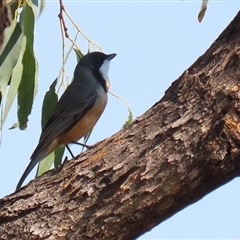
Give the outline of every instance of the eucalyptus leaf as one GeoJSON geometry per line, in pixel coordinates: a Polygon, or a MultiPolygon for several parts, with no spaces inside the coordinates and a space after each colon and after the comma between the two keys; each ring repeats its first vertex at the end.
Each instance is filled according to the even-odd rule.
{"type": "Polygon", "coordinates": [[[50,90],[46,92],[43,102],[42,109],[42,117],[41,121],[42,129],[43,129],[50,117],[58,100],[58,96],[55,91],[55,88],[57,83],[57,79],[55,79],[51,85],[49,89],[50,90]]]}
{"type": "Polygon", "coordinates": [[[205,13],[207,9],[208,0],[203,0],[202,3],[200,11],[198,15],[198,21],[201,22],[202,21],[204,16],[205,16],[205,13]]]}
{"type": "MultiPolygon", "coordinates": [[[[46,93],[44,97],[42,108],[42,117],[41,121],[42,129],[43,129],[50,117],[58,100],[58,97],[55,91],[55,88],[57,83],[57,79],[55,79],[51,85],[49,89],[46,93]]],[[[39,162],[37,171],[36,176],[39,176],[45,172],[49,170],[55,161],[56,158],[59,163],[59,157],[61,153],[61,149],[60,152],[56,149],[57,154],[54,153],[56,152],[53,152],[44,159],[43,160],[39,162]]]]}
{"type": "Polygon", "coordinates": [[[8,91],[7,98],[4,110],[1,124],[1,128],[2,128],[4,124],[9,112],[15,98],[17,94],[19,85],[20,83],[23,70],[22,57],[23,59],[23,52],[25,51],[26,43],[26,37],[24,37],[22,43],[22,48],[18,61],[13,70],[9,89],[8,91]]]}
{"type": "Polygon", "coordinates": [[[133,116],[132,112],[130,108],[128,108],[128,113],[129,113],[127,121],[124,123],[123,127],[125,127],[132,123],[133,121],[133,116]]]}
{"type": "Polygon", "coordinates": [[[22,130],[27,127],[28,117],[31,112],[34,98],[36,93],[38,66],[37,61],[35,57],[33,49],[34,31],[34,20],[35,22],[34,14],[32,8],[28,4],[24,4],[23,10],[20,19],[20,23],[23,28],[24,35],[26,36],[27,42],[26,48],[24,53],[22,62],[23,64],[23,71],[20,85],[18,91],[18,114],[19,128],[22,130]]]}
{"type": "Polygon", "coordinates": [[[39,16],[40,16],[45,6],[45,0],[39,0],[39,16]]]}
{"type": "Polygon", "coordinates": [[[4,42],[2,51],[0,53],[0,90],[3,97],[6,97],[6,90],[8,83],[9,85],[10,78],[12,74],[13,69],[17,63],[22,46],[22,32],[21,28],[18,23],[16,23],[13,21],[10,27],[5,30],[5,40],[4,42]]]}
{"type": "Polygon", "coordinates": [[[47,157],[40,161],[37,168],[36,177],[40,176],[44,173],[50,169],[54,162],[55,157],[55,153],[53,151],[52,153],[47,156],[47,157]]]}
{"type": "Polygon", "coordinates": [[[63,156],[65,150],[65,146],[60,146],[53,152],[55,153],[54,166],[55,167],[57,167],[61,165],[63,156]]]}
{"type": "Polygon", "coordinates": [[[80,60],[84,55],[79,49],[73,48],[74,52],[75,51],[77,59],[77,62],[81,61],[80,60]]]}
{"type": "Polygon", "coordinates": [[[37,17],[37,16],[39,12],[39,0],[29,0],[26,2],[32,9],[35,17],[37,17]]]}
{"type": "Polygon", "coordinates": [[[12,16],[12,18],[13,20],[16,16],[17,9],[19,8],[19,4],[17,0],[10,0],[12,1],[8,1],[7,5],[10,7],[11,14],[12,16]]]}
{"type": "Polygon", "coordinates": [[[9,129],[10,130],[14,129],[19,127],[19,123],[17,122],[13,124],[9,129]]]}
{"type": "Polygon", "coordinates": [[[64,153],[65,147],[63,146],[59,146],[55,151],[50,154],[45,158],[41,161],[39,162],[36,174],[36,177],[40,176],[44,173],[51,169],[52,165],[54,164],[55,168],[56,167],[60,166],[62,161],[62,157],[64,153]]]}
{"type": "Polygon", "coordinates": [[[119,98],[121,100],[127,105],[128,111],[128,117],[127,121],[123,124],[123,128],[124,127],[130,124],[130,122],[131,124],[133,120],[133,116],[130,106],[127,101],[123,98],[117,95],[109,90],[108,91],[109,93],[115,97],[119,98]]]}

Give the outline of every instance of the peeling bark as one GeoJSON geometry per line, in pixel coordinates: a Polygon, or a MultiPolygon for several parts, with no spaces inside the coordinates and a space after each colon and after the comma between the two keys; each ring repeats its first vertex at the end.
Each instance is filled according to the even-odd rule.
{"type": "Polygon", "coordinates": [[[240,20],[240,12],[226,29],[205,53],[188,69],[178,78],[166,92],[164,97],[143,115],[137,119],[131,124],[109,138],[99,143],[92,149],[81,154],[74,160],[66,162],[62,167],[55,169],[32,181],[18,192],[0,200],[0,239],[134,239],[187,206],[197,201],[210,192],[240,175],[240,20]]]}

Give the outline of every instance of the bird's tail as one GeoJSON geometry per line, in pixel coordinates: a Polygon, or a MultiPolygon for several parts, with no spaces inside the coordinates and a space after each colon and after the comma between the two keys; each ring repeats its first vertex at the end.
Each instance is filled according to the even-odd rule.
{"type": "Polygon", "coordinates": [[[38,146],[37,146],[32,155],[30,159],[31,159],[29,164],[25,170],[18,183],[15,191],[17,191],[22,185],[25,180],[29,174],[37,164],[39,162],[45,158],[52,150],[53,149],[49,149],[48,143],[44,142],[39,142],[38,146]]]}
{"type": "Polygon", "coordinates": [[[15,191],[16,191],[21,188],[22,185],[25,180],[34,167],[35,167],[38,162],[42,160],[41,155],[35,158],[31,159],[29,164],[25,170],[18,183],[15,191]]]}
{"type": "Polygon", "coordinates": [[[56,141],[52,141],[49,145],[49,142],[41,141],[40,141],[38,145],[32,154],[30,162],[20,179],[18,183],[15,191],[16,191],[20,188],[27,177],[32,170],[37,164],[39,162],[42,160],[53,151],[55,150],[58,145],[58,142],[56,141]]]}

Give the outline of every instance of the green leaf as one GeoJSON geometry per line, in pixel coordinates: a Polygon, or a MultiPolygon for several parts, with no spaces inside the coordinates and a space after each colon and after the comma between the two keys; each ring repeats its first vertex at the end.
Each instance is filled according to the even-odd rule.
{"type": "MultiPolygon", "coordinates": [[[[74,48],[72,49],[75,51],[77,59],[77,62],[79,62],[84,55],[81,51],[80,49],[74,48]]],[[[84,137],[84,144],[86,144],[89,139],[93,129],[87,133],[84,137]]],[[[82,151],[84,148],[83,146],[82,151]]]]}
{"type": "MultiPolygon", "coordinates": [[[[10,26],[5,29],[4,34],[4,42],[2,46],[2,50],[0,52],[0,67],[8,56],[9,59],[9,53],[10,55],[14,48],[14,47],[19,49],[19,52],[20,54],[21,46],[21,42],[22,38],[21,33],[22,35],[22,30],[20,26],[17,22],[13,20],[10,26]],[[20,37],[21,35],[21,39],[20,37]],[[17,47],[16,45],[17,43],[17,47]]],[[[16,63],[19,54],[17,55],[16,57],[16,53],[11,55],[12,58],[15,57],[12,61],[16,63]]]]}
{"type": "MultiPolygon", "coordinates": [[[[58,97],[55,91],[55,88],[57,83],[57,79],[55,79],[51,85],[49,89],[49,91],[47,91],[44,97],[42,109],[42,117],[41,121],[42,129],[43,129],[50,117],[58,100],[58,97]]],[[[57,161],[59,161],[59,150],[54,150],[58,152],[57,153],[55,156],[55,152],[52,153],[46,157],[46,158],[39,162],[37,171],[36,176],[39,176],[50,169],[56,158],[57,158],[57,161]]]]}
{"type": "MultiPolygon", "coordinates": [[[[84,144],[87,144],[87,142],[89,139],[92,133],[93,129],[91,129],[84,137],[84,144]]],[[[83,145],[82,150],[83,151],[85,147],[83,145]]]]}
{"type": "Polygon", "coordinates": [[[30,0],[26,1],[26,2],[32,9],[35,16],[36,17],[37,16],[39,11],[38,6],[39,5],[38,0],[30,0]]]}
{"type": "Polygon", "coordinates": [[[45,158],[43,160],[39,162],[36,174],[36,178],[38,176],[40,176],[44,173],[50,169],[54,161],[55,157],[55,153],[53,152],[50,154],[45,158]]]}
{"type": "Polygon", "coordinates": [[[23,71],[20,85],[18,91],[18,114],[19,128],[22,130],[27,127],[28,117],[31,112],[32,108],[33,100],[36,94],[37,82],[38,67],[36,58],[35,58],[33,49],[34,33],[34,16],[32,8],[27,4],[25,4],[22,11],[20,19],[20,23],[23,29],[23,31],[27,39],[27,43],[22,62],[23,64],[23,71]]]}
{"type": "Polygon", "coordinates": [[[80,60],[84,55],[81,51],[80,49],[73,48],[74,52],[75,51],[77,59],[77,62],[81,61],[80,60]]]}
{"type": "Polygon", "coordinates": [[[51,85],[48,92],[46,92],[43,102],[42,111],[42,117],[41,121],[42,129],[43,129],[50,117],[58,100],[58,96],[55,91],[55,89],[57,82],[58,79],[55,79],[51,85]]]}
{"type": "Polygon", "coordinates": [[[130,108],[128,108],[128,114],[129,112],[128,119],[124,124],[123,127],[125,127],[132,123],[133,121],[133,116],[132,112],[130,108]]]}
{"type": "Polygon", "coordinates": [[[202,3],[200,11],[198,15],[198,21],[201,22],[204,16],[207,9],[208,0],[202,0],[202,3]]]}
{"type": "Polygon", "coordinates": [[[17,9],[18,9],[19,5],[17,0],[11,0],[13,1],[8,1],[8,4],[7,4],[10,8],[11,13],[12,17],[13,20],[16,16],[15,17],[16,13],[17,9]]]}
{"type": "Polygon", "coordinates": [[[37,7],[39,6],[39,0],[29,0],[26,2],[30,5],[29,6],[33,5],[37,7]]]}
{"type": "Polygon", "coordinates": [[[57,167],[61,165],[63,156],[65,150],[65,146],[60,146],[53,152],[55,153],[54,166],[55,167],[57,167]]]}
{"type": "Polygon", "coordinates": [[[45,0],[39,0],[39,16],[40,16],[45,6],[45,0]]]}
{"type": "Polygon", "coordinates": [[[10,86],[8,91],[6,103],[3,114],[1,125],[1,130],[3,126],[9,112],[16,95],[18,90],[19,85],[21,80],[21,76],[23,71],[23,67],[22,63],[23,53],[25,51],[26,43],[26,37],[24,37],[22,43],[22,48],[18,61],[13,70],[11,79],[10,86]]]}
{"type": "Polygon", "coordinates": [[[16,23],[13,21],[10,27],[5,30],[5,39],[2,51],[0,57],[0,90],[3,97],[6,97],[6,90],[7,86],[9,83],[10,78],[12,74],[13,69],[17,63],[22,46],[22,32],[21,28],[18,23],[16,23]]]}
{"type": "Polygon", "coordinates": [[[127,101],[123,98],[117,95],[109,90],[108,91],[109,93],[115,97],[116,97],[123,101],[127,106],[129,115],[128,116],[128,120],[124,123],[123,127],[125,127],[131,123],[132,123],[133,119],[133,116],[130,106],[127,101]]]}
{"type": "Polygon", "coordinates": [[[84,137],[84,144],[86,144],[89,139],[91,134],[93,130],[93,129],[89,131],[84,137]]]}
{"type": "Polygon", "coordinates": [[[19,123],[17,123],[19,122],[15,123],[8,129],[11,130],[19,127],[19,123]]]}
{"type": "Polygon", "coordinates": [[[51,168],[54,162],[54,166],[57,167],[60,165],[61,165],[62,156],[63,156],[65,148],[64,146],[59,146],[55,151],[50,154],[45,158],[41,161],[39,162],[36,174],[36,177],[40,176],[44,173],[51,169],[51,168]]]}

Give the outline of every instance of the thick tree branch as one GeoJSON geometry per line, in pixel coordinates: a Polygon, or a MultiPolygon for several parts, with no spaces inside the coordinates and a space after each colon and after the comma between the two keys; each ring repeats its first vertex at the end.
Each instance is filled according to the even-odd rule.
{"type": "Polygon", "coordinates": [[[10,10],[8,4],[7,6],[8,1],[6,0],[0,0],[0,50],[2,49],[2,45],[4,40],[4,30],[9,26],[10,26],[12,18],[10,10]]]}
{"type": "Polygon", "coordinates": [[[96,145],[94,149],[84,152],[75,160],[65,163],[63,167],[53,170],[33,181],[17,193],[7,196],[0,201],[0,239],[134,239],[187,206],[200,199],[208,193],[240,175],[240,12],[204,55],[199,58],[180,78],[176,80],[166,92],[165,96],[149,110],[130,125],[104,141],[96,145]]]}

